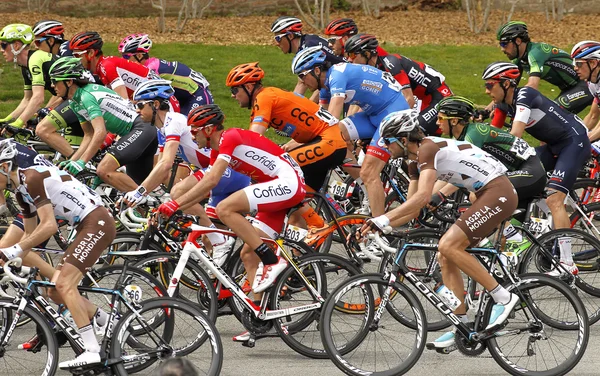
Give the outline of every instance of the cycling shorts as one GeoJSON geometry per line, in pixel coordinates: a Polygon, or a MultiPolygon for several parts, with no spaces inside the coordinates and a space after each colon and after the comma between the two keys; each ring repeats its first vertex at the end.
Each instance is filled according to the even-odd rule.
{"type": "Polygon", "coordinates": [[[306,185],[318,192],[323,185],[329,170],[342,164],[346,155],[347,147],[340,130],[339,126],[335,125],[327,128],[318,136],[310,142],[304,144],[289,152],[290,156],[299,164],[304,174],[306,185]]]}
{"type": "Polygon", "coordinates": [[[579,172],[584,165],[591,154],[591,144],[586,134],[583,134],[563,141],[559,144],[551,145],[546,144],[535,148],[536,152],[544,166],[545,170],[548,172],[552,171],[547,187],[567,194],[576,180],[579,172]]]}
{"type": "Polygon", "coordinates": [[[579,113],[592,104],[594,97],[591,93],[587,84],[586,81],[581,80],[574,86],[561,92],[559,96],[554,101],[558,103],[563,109],[575,114],[579,113]]]}
{"type": "Polygon", "coordinates": [[[83,139],[84,133],[80,123],[75,113],[69,105],[71,101],[64,101],[58,105],[58,106],[48,113],[45,119],[48,119],[55,127],[58,131],[64,130],[65,134],[64,137],[70,145],[80,145],[83,139]]]}
{"type": "Polygon", "coordinates": [[[68,247],[62,259],[57,265],[57,269],[61,269],[64,264],[67,263],[74,265],[84,274],[92,268],[102,254],[104,250],[108,248],[114,240],[116,233],[115,220],[105,207],[98,207],[86,215],[82,222],[77,227],[77,234],[75,239],[68,247]]]}
{"type": "Polygon", "coordinates": [[[243,189],[249,202],[251,211],[257,211],[255,218],[270,228],[274,234],[279,234],[282,230],[285,217],[288,213],[289,209],[301,203],[305,196],[306,192],[304,178],[291,166],[288,167],[282,167],[278,177],[270,181],[251,185],[243,189]]]}
{"type": "Polygon", "coordinates": [[[466,210],[454,224],[459,227],[468,238],[471,246],[478,244],[481,240],[492,233],[500,224],[504,220],[511,217],[514,211],[517,207],[518,199],[516,191],[507,177],[503,175],[496,178],[489,182],[476,193],[477,200],[466,210]]]}
{"type": "MultiPolygon", "coordinates": [[[[216,186],[211,190],[205,213],[211,218],[218,219],[216,212],[216,206],[230,195],[249,186],[250,184],[250,178],[246,175],[240,173],[227,168],[216,186]]],[[[205,170],[199,170],[192,175],[199,181],[204,177],[205,170]]]]}
{"type": "Polygon", "coordinates": [[[214,103],[213,97],[209,89],[201,86],[196,92],[192,94],[187,98],[178,98],[180,106],[180,113],[187,115],[194,109],[201,106],[214,103]]]}
{"type": "Polygon", "coordinates": [[[127,166],[126,173],[134,180],[136,184],[141,184],[145,178],[149,175],[153,168],[154,162],[154,158],[158,145],[158,140],[156,128],[149,123],[144,122],[139,115],[134,121],[133,125],[129,133],[123,136],[112,145],[108,150],[108,154],[112,156],[120,166],[127,166]]]}
{"type": "MultiPolygon", "coordinates": [[[[534,196],[541,194],[545,189],[547,182],[547,175],[539,157],[534,155],[529,157],[519,168],[518,170],[506,172],[506,175],[509,179],[517,192],[518,198],[518,208],[526,210],[528,205],[534,196]]],[[[522,222],[525,218],[525,212],[515,218],[522,222]]]]}

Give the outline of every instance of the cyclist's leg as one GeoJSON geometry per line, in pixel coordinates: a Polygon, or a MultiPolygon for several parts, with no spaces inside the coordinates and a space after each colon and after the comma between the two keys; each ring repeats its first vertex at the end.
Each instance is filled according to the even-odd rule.
{"type": "Polygon", "coordinates": [[[45,142],[52,148],[60,152],[63,156],[68,157],[72,155],[74,151],[71,146],[71,144],[79,145],[83,137],[83,131],[77,117],[69,105],[69,101],[64,101],[49,113],[36,127],[36,135],[45,142]],[[65,128],[65,137],[63,138],[57,131],[65,128]]]}
{"type": "MultiPolygon", "coordinates": [[[[357,163],[354,153],[354,141],[364,139],[371,139],[376,129],[370,122],[367,115],[363,112],[359,112],[348,117],[339,122],[340,129],[347,146],[347,151],[346,158],[353,164],[357,163]]],[[[356,180],[360,177],[360,170],[355,168],[344,168],[345,173],[346,172],[356,180]]]]}
{"type": "Polygon", "coordinates": [[[564,109],[574,114],[579,113],[592,104],[594,97],[589,90],[587,83],[582,79],[578,84],[566,90],[562,91],[558,97],[554,101],[558,103],[564,109]]]}

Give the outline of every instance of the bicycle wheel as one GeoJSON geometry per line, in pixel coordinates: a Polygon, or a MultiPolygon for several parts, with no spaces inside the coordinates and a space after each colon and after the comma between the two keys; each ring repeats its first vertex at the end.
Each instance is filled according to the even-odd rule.
{"type": "MultiPolygon", "coordinates": [[[[318,359],[324,359],[329,358],[323,347],[320,339],[319,326],[320,308],[318,304],[314,309],[308,311],[286,316],[275,320],[274,326],[279,335],[288,346],[297,352],[308,357],[318,359]]],[[[297,266],[319,294],[326,299],[330,292],[350,277],[359,274],[360,270],[344,259],[335,255],[321,254],[314,254],[301,257],[297,262],[297,266]]],[[[306,285],[291,265],[280,276],[271,291],[270,306],[271,310],[288,309],[293,313],[295,308],[307,305],[320,303],[308,290],[306,285]]]]}
{"type": "Polygon", "coordinates": [[[600,181],[593,179],[581,179],[576,181],[570,191],[570,196],[579,207],[583,213],[580,212],[576,206],[565,204],[570,220],[571,228],[579,229],[589,233],[600,238],[600,217],[597,215],[600,214],[600,181]]]}
{"type": "Polygon", "coordinates": [[[113,372],[118,375],[127,375],[131,372],[145,370],[144,374],[153,374],[160,365],[161,360],[177,356],[185,356],[193,363],[201,375],[219,375],[223,360],[223,350],[221,340],[216,328],[201,310],[180,299],[172,298],[157,298],[143,302],[139,310],[127,314],[120,319],[115,328],[111,344],[110,357],[123,360],[113,367],[113,372]],[[127,340],[128,336],[135,336],[136,343],[146,343],[148,348],[130,347],[127,340]],[[159,317],[162,325],[157,328],[156,322],[159,317]],[[145,332],[141,333],[138,327],[146,328],[145,332]]]}
{"type": "Polygon", "coordinates": [[[571,247],[574,260],[579,269],[579,273],[574,277],[575,287],[582,292],[578,295],[586,308],[590,324],[594,324],[600,320],[600,276],[598,272],[598,262],[600,259],[600,242],[590,234],[576,229],[561,229],[554,230],[542,235],[538,240],[544,249],[543,251],[534,245],[526,251],[524,257],[521,259],[519,267],[519,274],[535,272],[545,273],[551,271],[552,264],[548,257],[553,256],[558,260],[560,254],[560,250],[558,244],[558,239],[562,237],[569,237],[571,240],[571,247]]]}
{"type": "Polygon", "coordinates": [[[57,369],[59,356],[59,350],[57,340],[54,333],[50,327],[47,319],[40,313],[29,305],[23,311],[23,316],[27,317],[27,324],[20,326],[13,331],[9,329],[19,306],[9,299],[0,299],[0,333],[0,375],[54,375],[57,369]],[[40,337],[40,344],[36,352],[18,349],[18,345],[27,341],[36,334],[40,337]]]}
{"type": "MultiPolygon", "coordinates": [[[[217,296],[211,280],[207,273],[197,265],[196,261],[189,259],[186,265],[174,296],[182,299],[194,304],[199,304],[203,312],[210,318],[213,323],[216,322],[218,309],[217,296]]],[[[163,285],[168,288],[175,269],[179,261],[179,255],[171,253],[154,254],[135,263],[134,266],[144,270],[159,278],[163,285]]]]}
{"type": "MultiPolygon", "coordinates": [[[[507,372],[513,375],[529,375],[538,376],[565,375],[577,365],[586,350],[589,337],[589,325],[583,304],[576,294],[563,281],[541,274],[523,274],[517,287],[524,299],[514,312],[515,318],[509,318],[507,326],[487,341],[487,347],[495,361],[507,372]]],[[[484,316],[484,322],[489,322],[493,305],[488,303],[484,316]]],[[[514,293],[518,293],[513,285],[506,287],[514,293]]]]}
{"type": "Polygon", "coordinates": [[[400,375],[411,369],[420,357],[425,347],[427,327],[422,307],[416,296],[401,283],[395,282],[391,284],[380,274],[363,274],[351,278],[336,288],[328,298],[322,310],[320,326],[323,345],[333,363],[346,374],[360,376],[364,375],[385,376],[400,375]],[[394,296],[395,306],[403,301],[407,309],[403,309],[403,314],[412,314],[412,319],[416,324],[416,328],[407,327],[390,314],[387,304],[389,300],[383,296],[383,302],[376,306],[373,302],[382,298],[379,291],[386,291],[387,296],[394,296]],[[336,303],[341,300],[350,302],[367,307],[359,314],[350,314],[337,310],[336,303]]]}

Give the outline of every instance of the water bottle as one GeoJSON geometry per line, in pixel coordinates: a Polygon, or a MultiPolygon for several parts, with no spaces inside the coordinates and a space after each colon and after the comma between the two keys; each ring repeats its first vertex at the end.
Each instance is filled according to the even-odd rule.
{"type": "Polygon", "coordinates": [[[69,310],[65,307],[64,306],[64,310],[62,310],[61,314],[67,323],[71,326],[75,328],[77,328],[77,326],[73,319],[71,314],[69,310]]]}
{"type": "Polygon", "coordinates": [[[444,285],[443,284],[437,288],[435,292],[442,301],[453,311],[458,308],[461,304],[460,300],[456,297],[454,293],[444,285]]]}
{"type": "Polygon", "coordinates": [[[592,143],[591,148],[591,152],[594,157],[598,157],[596,156],[600,155],[600,141],[595,141],[597,142],[592,143]]]}

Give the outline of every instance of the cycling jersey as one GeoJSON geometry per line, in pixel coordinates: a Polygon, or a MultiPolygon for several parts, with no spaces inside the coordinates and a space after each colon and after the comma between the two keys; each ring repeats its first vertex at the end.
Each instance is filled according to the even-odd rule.
{"type": "Polygon", "coordinates": [[[329,42],[323,38],[317,35],[311,34],[302,34],[299,45],[299,51],[300,51],[307,47],[321,46],[322,50],[326,53],[326,60],[334,64],[348,61],[343,57],[339,56],[335,54],[329,46],[329,42]]]}
{"type": "Polygon", "coordinates": [[[187,115],[191,110],[202,105],[213,103],[212,95],[208,89],[209,83],[202,74],[193,70],[184,64],[176,61],[172,62],[156,58],[148,58],[144,63],[144,65],[164,79],[171,81],[171,84],[175,91],[175,96],[178,100],[180,104],[182,113],[187,115]]]}
{"type": "Polygon", "coordinates": [[[42,86],[53,95],[57,95],[51,84],[49,73],[50,68],[56,59],[54,55],[40,50],[28,51],[27,66],[21,67],[24,83],[24,90],[32,90],[32,86],[42,86]]]}
{"type": "Polygon", "coordinates": [[[44,166],[55,167],[52,163],[42,155],[39,154],[34,150],[13,140],[11,142],[15,145],[18,153],[17,156],[17,163],[18,167],[24,169],[33,166],[44,166]]]}
{"type": "Polygon", "coordinates": [[[97,65],[96,72],[104,85],[114,90],[116,87],[125,86],[129,97],[132,98],[133,93],[140,84],[150,79],[155,79],[159,78],[154,72],[141,64],[130,62],[120,57],[108,56],[110,57],[101,56],[97,65]]]}
{"type": "Polygon", "coordinates": [[[587,85],[591,95],[593,96],[595,104],[600,106],[600,82],[596,83],[590,82],[592,81],[586,81],[587,85]]]}
{"type": "Polygon", "coordinates": [[[132,104],[128,101],[120,96],[112,90],[97,84],[89,84],[77,89],[72,99],[70,106],[76,114],[80,122],[91,121],[96,118],[102,116],[104,120],[107,131],[121,136],[125,135],[131,130],[134,121],[138,116],[132,104]]]}
{"type": "Polygon", "coordinates": [[[70,145],[80,145],[83,139],[84,133],[76,113],[72,109],[70,105],[71,101],[67,100],[60,103],[57,107],[50,111],[46,117],[54,126],[59,131],[64,130],[64,137],[70,145]]]}
{"type": "Polygon", "coordinates": [[[197,145],[194,141],[188,125],[186,116],[180,113],[168,112],[165,117],[163,128],[156,128],[159,133],[158,140],[158,147],[160,152],[162,152],[166,143],[170,141],[175,141],[179,142],[177,154],[180,157],[186,162],[199,168],[205,168],[209,166],[210,162],[210,148],[205,148],[199,149],[197,145]]]}
{"type": "Polygon", "coordinates": [[[492,127],[489,124],[478,123],[466,125],[457,139],[460,141],[466,141],[478,147],[492,155],[506,166],[510,172],[519,169],[525,161],[536,154],[534,148],[528,145],[526,141],[513,135],[506,131],[492,127]]]}

